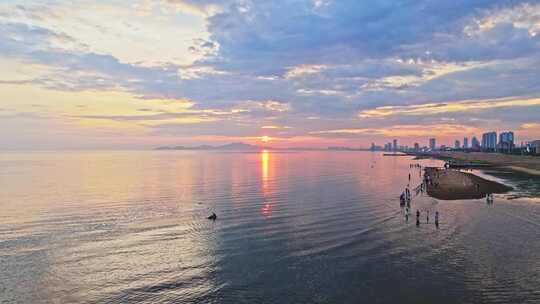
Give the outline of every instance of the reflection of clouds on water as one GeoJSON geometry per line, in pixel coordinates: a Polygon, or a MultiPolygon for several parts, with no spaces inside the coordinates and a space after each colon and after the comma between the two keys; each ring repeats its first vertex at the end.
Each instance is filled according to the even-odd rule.
{"type": "Polygon", "coordinates": [[[408,164],[437,165],[433,160],[416,161],[406,157],[384,157],[381,153],[362,152],[234,153],[159,152],[71,155],[58,164],[59,156],[42,160],[60,167],[52,173],[50,167],[23,162],[19,176],[9,179],[0,170],[0,176],[9,188],[0,203],[9,207],[17,201],[28,216],[9,208],[3,209],[0,232],[3,238],[0,259],[0,282],[31,282],[37,288],[24,290],[13,288],[8,296],[29,302],[58,300],[71,303],[92,302],[198,302],[237,303],[244,298],[254,302],[315,302],[320,298],[335,303],[369,302],[375,294],[381,302],[394,303],[406,298],[417,301],[418,290],[422,290],[420,301],[443,303],[478,302],[488,298],[494,302],[506,302],[510,299],[539,300],[533,283],[539,281],[540,243],[537,239],[540,220],[540,206],[523,199],[510,200],[497,196],[494,205],[486,206],[485,200],[439,201],[423,195],[412,197],[412,212],[422,211],[420,227],[416,227],[414,217],[406,222],[397,198],[408,182],[408,172],[412,173],[411,188],[421,180],[417,170],[408,164]],[[439,230],[432,222],[435,210],[441,213],[439,230]],[[219,216],[215,222],[205,219],[213,210],[219,216]],[[429,209],[432,220],[425,224],[425,213],[429,209]],[[14,270],[22,280],[13,279],[14,270]],[[46,175],[55,176],[47,182],[46,175]]]}

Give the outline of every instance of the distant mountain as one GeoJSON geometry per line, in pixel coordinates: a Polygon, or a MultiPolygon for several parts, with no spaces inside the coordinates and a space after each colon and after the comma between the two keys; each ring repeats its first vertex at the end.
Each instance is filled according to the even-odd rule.
{"type": "Polygon", "coordinates": [[[327,150],[334,151],[367,151],[370,149],[364,148],[338,147],[316,148],[305,147],[287,148],[275,148],[265,147],[253,145],[242,143],[236,142],[238,143],[232,143],[219,146],[202,145],[198,146],[191,147],[183,146],[161,147],[156,148],[155,150],[216,150],[239,151],[259,151],[263,150],[284,151],[323,151],[327,150]]]}
{"type": "Polygon", "coordinates": [[[253,145],[242,143],[231,143],[226,145],[216,146],[204,145],[192,147],[181,146],[165,147],[159,147],[155,150],[218,150],[241,151],[252,151],[256,150],[256,151],[265,149],[266,148],[253,145]]]}
{"type": "Polygon", "coordinates": [[[228,144],[221,146],[216,147],[216,149],[221,150],[260,150],[264,149],[263,147],[242,143],[230,143],[232,144],[228,144]]]}

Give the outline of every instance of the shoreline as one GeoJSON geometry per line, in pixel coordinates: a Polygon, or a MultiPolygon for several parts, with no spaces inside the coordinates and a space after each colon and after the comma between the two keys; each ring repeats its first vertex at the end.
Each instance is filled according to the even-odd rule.
{"type": "Polygon", "coordinates": [[[476,168],[474,165],[470,168],[481,169],[487,168],[492,169],[504,169],[511,170],[517,173],[525,174],[537,177],[540,177],[540,157],[529,156],[511,155],[495,153],[471,152],[468,153],[464,152],[452,152],[439,152],[426,155],[419,154],[417,157],[429,156],[433,158],[444,160],[452,160],[465,162],[473,164],[480,164],[476,168]]]}
{"type": "Polygon", "coordinates": [[[520,167],[516,166],[508,166],[504,167],[495,167],[498,168],[504,168],[512,170],[517,172],[526,174],[540,177],[540,170],[533,169],[520,167]]]}

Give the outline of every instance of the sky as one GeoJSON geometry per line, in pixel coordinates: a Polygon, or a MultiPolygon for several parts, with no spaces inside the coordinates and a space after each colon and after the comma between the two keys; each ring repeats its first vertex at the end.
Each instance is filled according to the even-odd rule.
{"type": "Polygon", "coordinates": [[[371,1],[349,0],[144,0],[122,1],[39,0],[25,1],[3,0],[0,5],[0,149],[109,149],[150,148],[166,145],[191,145],[241,142],[278,147],[322,147],[340,145],[366,148],[373,142],[381,145],[395,138],[403,145],[427,145],[429,137],[436,137],[441,144],[453,145],[454,140],[480,135],[486,131],[514,130],[518,142],[540,139],[540,1],[468,0],[385,0],[371,1]]]}

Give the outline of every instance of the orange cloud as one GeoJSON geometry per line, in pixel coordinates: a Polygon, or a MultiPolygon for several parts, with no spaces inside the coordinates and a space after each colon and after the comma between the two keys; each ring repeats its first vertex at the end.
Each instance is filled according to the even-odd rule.
{"type": "Polygon", "coordinates": [[[520,126],[520,128],[519,133],[527,140],[535,140],[540,138],[540,123],[533,122],[531,123],[525,123],[520,126]]]}
{"type": "Polygon", "coordinates": [[[521,129],[540,129],[540,123],[526,123],[521,125],[521,129]]]}
{"type": "Polygon", "coordinates": [[[265,129],[289,129],[292,127],[286,126],[282,126],[270,125],[266,125],[268,126],[263,126],[260,128],[265,129]]]}

